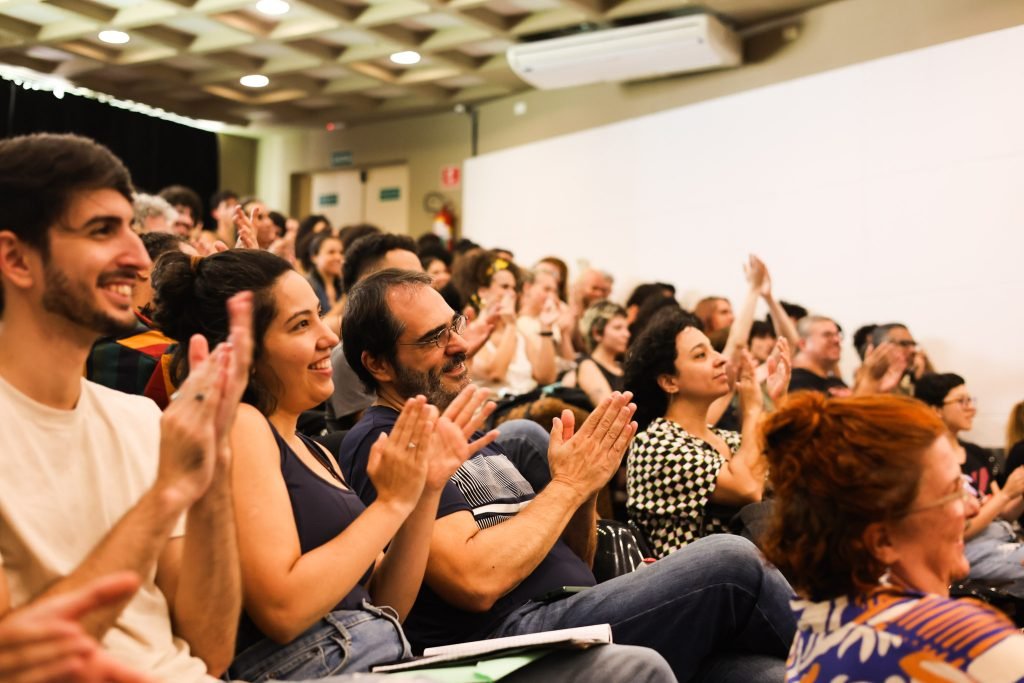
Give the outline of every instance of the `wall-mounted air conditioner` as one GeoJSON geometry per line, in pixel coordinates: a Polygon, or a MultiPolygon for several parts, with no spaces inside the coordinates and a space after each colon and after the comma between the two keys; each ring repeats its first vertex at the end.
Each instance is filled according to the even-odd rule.
{"type": "Polygon", "coordinates": [[[539,89],[552,89],[601,82],[627,81],[689,71],[698,71],[739,65],[742,61],[742,46],[739,37],[711,15],[699,14],[624,27],[603,30],[529,43],[516,44],[507,50],[507,59],[514,72],[527,83],[539,89]]]}

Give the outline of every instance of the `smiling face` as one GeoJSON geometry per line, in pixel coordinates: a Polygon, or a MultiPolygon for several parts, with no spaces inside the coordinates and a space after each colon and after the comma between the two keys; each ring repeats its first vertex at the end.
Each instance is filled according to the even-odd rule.
{"type": "Polygon", "coordinates": [[[968,576],[969,563],[964,554],[964,532],[967,519],[978,513],[977,498],[963,495],[963,482],[960,469],[950,443],[946,438],[939,437],[922,455],[922,469],[918,493],[909,513],[894,522],[887,523],[889,546],[883,551],[887,556],[881,559],[895,575],[918,590],[944,595],[948,594],[948,587],[953,581],[968,576]]]}
{"type": "Polygon", "coordinates": [[[136,323],[132,299],[134,288],[140,274],[148,270],[151,264],[141,240],[131,229],[132,207],[124,196],[112,189],[78,191],[71,199],[68,210],[49,231],[49,256],[44,259],[39,255],[32,259],[36,272],[32,288],[38,293],[42,311],[76,327],[86,336],[119,336],[132,330],[136,323]]]}
{"type": "Polygon", "coordinates": [[[938,413],[949,430],[954,434],[964,431],[969,431],[973,425],[973,421],[977,411],[973,398],[965,384],[961,384],[948,392],[938,413]]]}
{"type": "Polygon", "coordinates": [[[538,315],[548,298],[553,296],[557,299],[558,291],[558,283],[557,278],[547,271],[541,271],[534,274],[533,283],[524,283],[521,298],[521,304],[523,311],[529,311],[531,315],[538,315]]]}
{"type": "Polygon", "coordinates": [[[510,292],[516,292],[516,277],[508,270],[505,269],[496,271],[491,278],[489,286],[480,288],[477,293],[485,306],[493,302],[499,301],[510,292]]]}
{"type": "Polygon", "coordinates": [[[713,349],[706,335],[695,327],[687,327],[675,337],[676,351],[675,372],[673,376],[662,376],[659,381],[663,390],[670,394],[670,400],[698,400],[704,402],[709,402],[729,392],[729,383],[724,356],[713,349]]]}
{"type": "Polygon", "coordinates": [[[841,355],[842,336],[835,322],[826,319],[817,321],[812,323],[806,337],[800,341],[800,349],[817,363],[827,366],[837,363],[841,355]]]}
{"type": "Polygon", "coordinates": [[[344,261],[341,241],[336,238],[326,238],[320,244],[317,253],[313,256],[312,260],[315,267],[322,277],[326,279],[340,278],[344,261]]]}
{"type": "Polygon", "coordinates": [[[276,395],[278,410],[296,414],[320,404],[333,393],[332,367],[330,357],[332,348],[338,344],[338,338],[319,316],[319,300],[307,280],[294,271],[287,271],[275,282],[270,293],[277,313],[263,338],[263,350],[255,366],[255,372],[263,385],[272,388],[276,395]]]}
{"type": "Polygon", "coordinates": [[[453,331],[446,335],[442,332],[454,323],[457,316],[436,290],[427,286],[401,286],[391,288],[387,295],[390,312],[405,328],[399,339],[390,383],[399,396],[406,398],[421,394],[432,404],[443,410],[470,381],[466,360],[467,345],[462,337],[453,331]],[[443,347],[428,342],[440,333],[448,338],[443,347]]]}

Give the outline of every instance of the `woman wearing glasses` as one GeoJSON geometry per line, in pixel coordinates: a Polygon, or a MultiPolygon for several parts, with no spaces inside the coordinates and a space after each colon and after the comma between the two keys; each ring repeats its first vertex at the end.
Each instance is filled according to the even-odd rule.
{"type": "MultiPolygon", "coordinates": [[[[371,666],[411,655],[399,623],[413,604],[421,583],[441,488],[468,455],[493,440],[493,433],[468,446],[462,429],[478,426],[466,416],[459,425],[442,415],[421,396],[407,401],[391,435],[376,440],[367,467],[380,496],[367,508],[350,488],[327,450],[296,431],[298,415],[329,398],[333,388],[330,354],[339,337],[323,322],[320,302],[309,282],[278,257],[263,251],[238,249],[195,260],[183,254],[159,260],[153,276],[157,291],[157,319],[162,328],[184,340],[201,333],[212,346],[227,338],[224,302],[238,291],[253,291],[254,349],[252,373],[232,435],[232,474],[239,558],[225,556],[221,561],[240,561],[245,603],[230,677],[252,681],[310,679],[343,672],[367,672],[371,666]]],[[[175,357],[171,371],[184,377],[189,361],[182,349],[175,357]]],[[[484,398],[465,396],[453,402],[473,413],[484,398]]]]}
{"type": "Polygon", "coordinates": [[[1006,520],[1018,519],[1024,510],[1024,468],[1018,468],[1009,473],[1002,488],[996,482],[998,473],[986,450],[975,444],[959,440],[959,432],[971,430],[976,412],[976,401],[969,393],[963,378],[953,373],[924,374],[915,385],[915,397],[932,407],[945,427],[944,435],[960,466],[973,495],[978,499],[980,506],[979,512],[968,524],[965,535],[967,541],[966,554],[971,564],[970,578],[986,580],[1008,580],[1024,578],[1024,545],[1019,544],[1011,526],[1006,520]]]}
{"type": "Polygon", "coordinates": [[[816,392],[798,392],[767,418],[761,430],[776,498],[772,521],[763,543],[765,554],[788,578],[800,597],[792,603],[800,621],[787,664],[787,681],[1016,681],[1024,678],[1024,638],[1004,615],[975,601],[949,599],[948,586],[968,573],[968,561],[964,554],[964,526],[977,514],[977,499],[965,494],[957,459],[942,422],[932,409],[908,397],[885,395],[830,399],[816,392]]]}

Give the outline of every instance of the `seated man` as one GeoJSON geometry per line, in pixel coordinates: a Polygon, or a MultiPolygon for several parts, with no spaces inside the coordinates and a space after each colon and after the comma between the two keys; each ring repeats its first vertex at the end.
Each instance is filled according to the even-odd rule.
{"type": "MultiPolygon", "coordinates": [[[[614,394],[603,401],[577,432],[569,411],[554,422],[548,454],[552,478],[544,491],[536,493],[493,443],[466,462],[452,478],[442,495],[423,587],[405,626],[415,647],[609,622],[616,642],[651,647],[667,659],[680,681],[702,674],[717,678],[736,675],[736,680],[783,680],[785,658],[796,626],[788,604],[793,592],[780,573],[763,563],[753,545],[739,537],[723,535],[701,540],[646,568],[596,586],[590,569],[596,542],[596,494],[613,475],[636,428],[628,395],[614,394]],[[588,587],[567,598],[558,590],[566,586],[588,587]]],[[[464,318],[450,309],[423,274],[388,269],[372,275],[351,290],[343,325],[346,359],[367,386],[376,390],[377,400],[348,435],[341,449],[346,479],[368,504],[376,494],[366,472],[369,449],[381,432],[389,432],[406,398],[421,393],[442,409],[470,382],[465,362],[464,318]]]]}
{"type": "Polygon", "coordinates": [[[180,389],[181,397],[162,414],[150,399],[119,393],[81,378],[92,345],[99,337],[124,335],[137,324],[131,296],[139,274],[151,266],[142,242],[132,230],[131,182],[126,167],[104,147],[77,136],[44,134],[0,140],[0,212],[6,217],[0,238],[0,408],[4,423],[0,438],[0,616],[48,596],[72,592],[99,577],[125,569],[141,577],[140,590],[94,610],[80,621],[83,630],[122,663],[166,681],[196,683],[213,681],[231,662],[241,597],[230,488],[228,439],[235,408],[247,381],[252,299],[243,295],[231,304],[232,343],[208,355],[205,345],[192,343],[193,372],[180,389]]]}

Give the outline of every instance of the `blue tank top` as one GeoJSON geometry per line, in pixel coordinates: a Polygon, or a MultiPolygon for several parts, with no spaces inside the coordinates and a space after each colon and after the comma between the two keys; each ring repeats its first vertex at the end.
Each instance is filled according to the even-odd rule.
{"type": "MultiPolygon", "coordinates": [[[[343,490],[325,481],[302,461],[271,424],[271,428],[280,453],[280,468],[288,493],[302,553],[306,553],[328,542],[344,531],[366,508],[358,496],[348,488],[343,490]]],[[[236,655],[266,637],[243,610],[237,638],[236,655]]],[[[373,568],[371,564],[354,588],[331,611],[358,609],[364,599],[369,601],[369,594],[364,586],[369,579],[373,568]]],[[[302,434],[297,435],[319,462],[330,463],[330,459],[316,443],[302,434]]]]}

